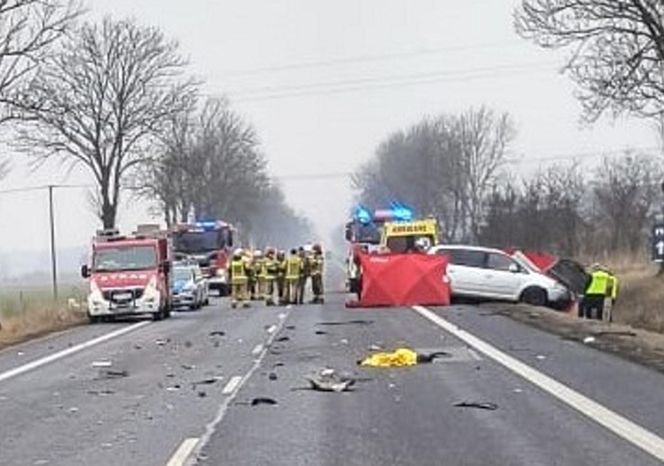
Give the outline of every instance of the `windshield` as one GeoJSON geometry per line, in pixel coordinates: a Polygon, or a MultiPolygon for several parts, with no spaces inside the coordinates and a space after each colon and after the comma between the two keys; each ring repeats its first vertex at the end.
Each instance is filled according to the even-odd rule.
{"type": "Polygon", "coordinates": [[[366,225],[360,224],[355,224],[353,228],[354,234],[354,240],[359,243],[378,244],[380,241],[382,231],[382,227],[375,224],[370,224],[366,225]]]}
{"type": "Polygon", "coordinates": [[[157,265],[157,257],[155,248],[152,246],[135,246],[133,247],[127,247],[107,248],[96,250],[94,255],[93,264],[93,270],[97,272],[106,272],[132,270],[154,269],[157,265]]]}
{"type": "Polygon", "coordinates": [[[211,252],[225,247],[226,243],[222,231],[216,230],[210,231],[180,232],[175,235],[174,240],[174,247],[177,252],[191,254],[211,252]]]}
{"type": "Polygon", "coordinates": [[[401,236],[391,237],[387,239],[386,245],[390,252],[395,253],[420,252],[424,252],[427,248],[422,247],[422,240],[425,240],[429,246],[433,243],[433,237],[429,235],[419,235],[417,236],[401,236]]]}
{"type": "Polygon", "coordinates": [[[186,281],[190,280],[192,276],[192,272],[191,269],[187,268],[174,268],[173,271],[173,277],[175,281],[186,281]]]}

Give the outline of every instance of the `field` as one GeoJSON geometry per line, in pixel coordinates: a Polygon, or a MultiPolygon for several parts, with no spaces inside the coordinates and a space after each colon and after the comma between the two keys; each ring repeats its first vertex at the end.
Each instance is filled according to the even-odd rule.
{"type": "Polygon", "coordinates": [[[31,338],[55,331],[64,329],[85,322],[86,316],[84,307],[85,287],[79,284],[61,285],[60,292],[60,297],[57,301],[53,299],[51,289],[44,286],[27,286],[21,287],[15,286],[3,289],[0,293],[0,348],[31,338]]]}
{"type": "Polygon", "coordinates": [[[664,333],[664,276],[657,276],[657,267],[642,261],[634,261],[630,263],[617,264],[614,269],[620,280],[620,294],[614,312],[614,321],[638,328],[664,333]]]}

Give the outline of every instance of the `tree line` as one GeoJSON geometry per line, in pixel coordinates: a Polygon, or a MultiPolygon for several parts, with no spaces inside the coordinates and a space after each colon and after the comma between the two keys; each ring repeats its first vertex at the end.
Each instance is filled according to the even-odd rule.
{"type": "MultiPolygon", "coordinates": [[[[49,160],[57,160],[66,167],[84,166],[94,178],[93,203],[103,228],[115,228],[123,194],[142,198],[152,202],[154,211],[169,225],[193,218],[221,218],[239,225],[249,239],[259,234],[259,229],[269,226],[270,231],[290,231],[292,241],[310,239],[311,225],[288,206],[281,188],[270,175],[255,128],[223,98],[202,98],[200,90],[203,83],[188,74],[188,64],[175,40],[168,38],[159,28],[142,25],[131,19],[104,18],[98,21],[86,19],[81,4],[74,0],[0,0],[0,124],[5,125],[12,147],[27,154],[36,165],[49,160]],[[277,211],[268,225],[261,217],[277,211]]],[[[0,173],[5,171],[8,161],[0,162],[0,173]]]]}
{"type": "Polygon", "coordinates": [[[440,222],[444,242],[480,243],[487,246],[548,250],[569,256],[614,254],[620,252],[634,254],[644,251],[649,227],[660,209],[660,184],[664,173],[661,160],[652,155],[627,152],[618,156],[604,158],[599,165],[590,169],[576,162],[543,166],[533,176],[517,176],[510,169],[509,148],[515,134],[510,116],[483,107],[455,115],[446,114],[433,118],[425,118],[409,127],[391,134],[378,147],[374,156],[354,173],[353,182],[358,202],[377,208],[399,201],[410,206],[420,215],[432,215],[440,222]]]}

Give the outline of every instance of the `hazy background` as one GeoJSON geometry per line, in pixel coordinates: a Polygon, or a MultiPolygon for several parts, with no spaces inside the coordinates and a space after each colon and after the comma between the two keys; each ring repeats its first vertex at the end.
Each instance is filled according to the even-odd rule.
{"type": "MultiPolygon", "coordinates": [[[[603,120],[589,128],[579,124],[580,107],[574,98],[574,85],[558,72],[565,59],[560,53],[546,52],[519,39],[512,27],[513,0],[338,0],[334,2],[310,0],[254,0],[232,1],[207,0],[87,0],[91,15],[135,16],[142,23],[156,25],[181,43],[182,50],[190,59],[192,72],[206,80],[205,94],[229,96],[232,106],[256,126],[273,173],[280,178],[290,203],[314,222],[321,238],[328,241],[331,230],[344,221],[353,198],[347,174],[364,161],[389,132],[416,122],[422,115],[461,111],[470,106],[483,104],[512,113],[519,132],[511,156],[514,171],[534,171],[543,160],[576,158],[589,167],[604,153],[614,153],[629,147],[648,148],[659,145],[651,126],[638,120],[603,120]]],[[[48,241],[47,192],[43,190],[1,193],[0,277],[48,269],[48,241]]],[[[61,272],[71,271],[80,261],[97,224],[84,187],[56,191],[56,223],[61,272]]],[[[55,183],[89,184],[87,173],[76,168],[70,172],[53,164],[31,172],[23,157],[15,156],[13,172],[0,185],[0,190],[55,183]]],[[[125,197],[125,207],[120,213],[121,228],[128,230],[138,223],[151,221],[146,203],[125,197]]]]}

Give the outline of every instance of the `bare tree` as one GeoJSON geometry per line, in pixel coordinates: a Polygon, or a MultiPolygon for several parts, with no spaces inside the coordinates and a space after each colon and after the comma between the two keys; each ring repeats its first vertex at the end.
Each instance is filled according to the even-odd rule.
{"type": "Polygon", "coordinates": [[[484,203],[493,186],[500,167],[504,164],[507,150],[514,137],[515,131],[508,113],[498,114],[486,107],[482,107],[478,109],[471,109],[459,117],[456,124],[457,137],[461,152],[459,160],[459,169],[457,175],[462,177],[463,186],[465,193],[463,200],[470,233],[473,239],[477,239],[483,219],[484,209],[484,203]]]}
{"type": "Polygon", "coordinates": [[[151,149],[156,134],[170,118],[184,107],[194,86],[191,81],[182,79],[185,63],[178,52],[178,44],[165,38],[161,31],[155,28],[139,26],[131,20],[115,21],[106,17],[100,24],[85,23],[64,41],[61,52],[44,61],[34,79],[12,102],[25,124],[21,126],[19,136],[20,148],[42,161],[58,156],[63,163],[82,164],[92,172],[97,184],[96,196],[100,218],[105,228],[111,228],[115,225],[122,184],[138,166],[150,162],[151,149]]]}
{"type": "Polygon", "coordinates": [[[594,194],[597,210],[596,224],[602,226],[606,234],[601,243],[609,246],[603,251],[595,251],[596,253],[621,250],[636,253],[642,245],[645,238],[648,221],[651,217],[653,204],[657,198],[662,173],[661,166],[651,157],[626,153],[624,156],[604,160],[601,172],[601,177],[595,181],[594,194]]]}
{"type": "MultiPolygon", "coordinates": [[[[31,77],[41,61],[52,51],[52,47],[72,25],[81,12],[78,2],[71,0],[0,0],[0,101],[4,101],[8,94],[26,79],[31,77]]],[[[4,115],[2,122],[7,119],[9,115],[4,115]]]]}
{"type": "Polygon", "coordinates": [[[618,113],[626,111],[637,115],[649,117],[660,115],[664,110],[664,3],[660,0],[522,0],[522,5],[515,11],[515,26],[519,34],[545,48],[571,48],[571,55],[565,70],[579,86],[581,90],[579,96],[584,108],[586,118],[593,121],[609,108],[618,113]]]}

